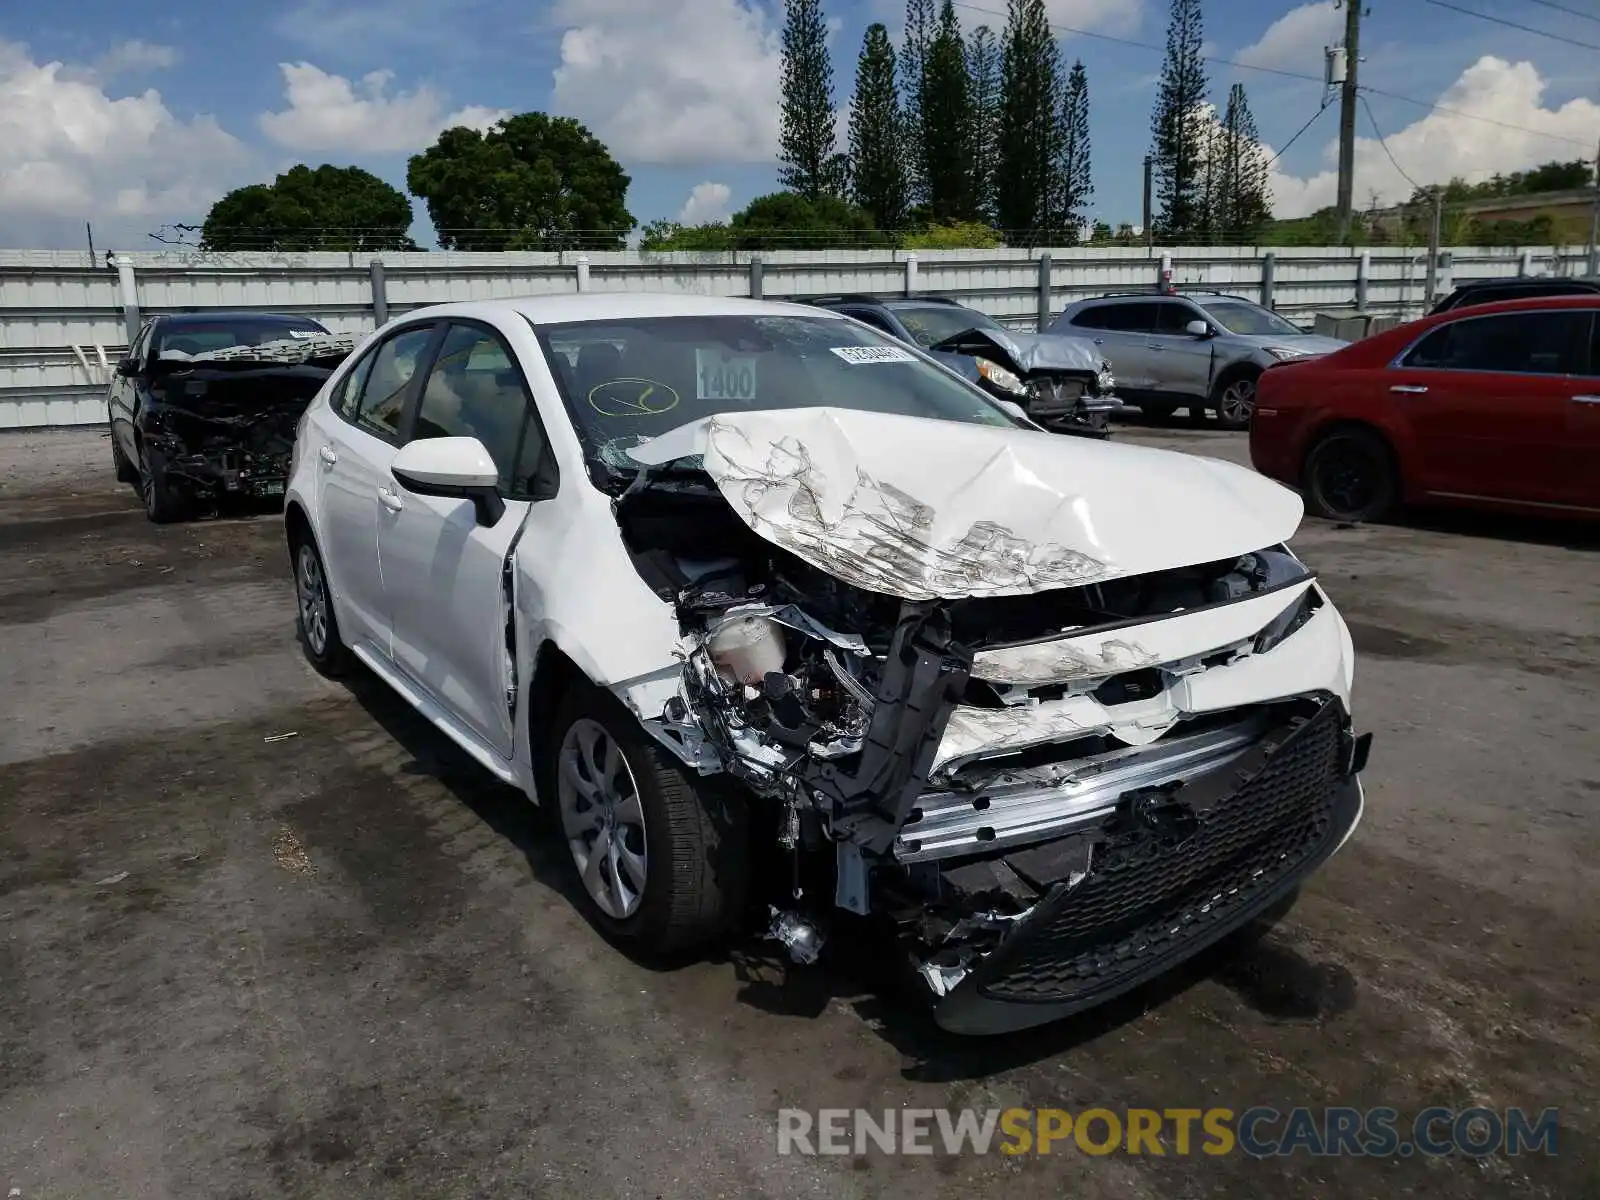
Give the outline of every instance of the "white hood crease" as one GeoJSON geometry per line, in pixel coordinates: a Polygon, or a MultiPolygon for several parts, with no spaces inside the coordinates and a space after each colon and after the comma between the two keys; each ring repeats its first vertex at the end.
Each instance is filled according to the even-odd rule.
{"type": "Polygon", "coordinates": [[[1298,495],[1244,468],[1209,458],[1008,428],[846,409],[814,408],[727,413],[689,423],[628,451],[641,464],[656,465],[696,455],[733,510],[755,533],[847,583],[912,601],[1027,594],[1236,557],[1289,539],[1304,509],[1298,495]]]}

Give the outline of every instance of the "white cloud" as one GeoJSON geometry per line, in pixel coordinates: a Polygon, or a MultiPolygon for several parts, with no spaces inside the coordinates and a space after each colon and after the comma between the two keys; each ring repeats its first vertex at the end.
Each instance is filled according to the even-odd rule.
{"type": "Polygon", "coordinates": [[[508,111],[471,105],[446,115],[444,98],[424,83],[412,91],[388,92],[393,73],[386,70],[371,71],[356,81],[323,70],[307,62],[281,64],[288,109],[259,115],[261,131],[280,145],[300,151],[346,151],[354,153],[389,153],[421,150],[444,129],[462,124],[482,130],[509,115],[508,111]]]}
{"type": "Polygon", "coordinates": [[[777,32],[763,8],[748,8],[737,0],[700,0],[676,6],[661,5],[655,0],[556,0],[548,23],[560,32],[561,61],[554,72],[553,109],[579,119],[622,160],[636,163],[685,165],[771,162],[777,147],[780,55],[777,32]]]}
{"type": "Polygon", "coordinates": [[[35,63],[25,46],[0,40],[0,204],[0,245],[80,245],[85,221],[93,221],[99,244],[140,245],[147,231],[164,222],[199,220],[225,187],[240,181],[252,163],[249,151],[208,116],[177,118],[153,88],[137,95],[112,99],[87,68],[72,69],[59,62],[35,63]]]}
{"type": "MultiPolygon", "coordinates": [[[[1553,159],[1582,158],[1600,126],[1600,103],[1579,97],[1551,109],[1541,103],[1546,84],[1533,64],[1483,56],[1438,98],[1437,104],[1457,112],[1431,111],[1414,123],[1386,137],[1390,153],[1413,179],[1420,185],[1443,184],[1456,175],[1475,183],[1496,173],[1525,169],[1553,159]],[[1573,140],[1576,144],[1536,136],[1505,126],[1513,126],[1573,140]],[[1487,118],[1479,121],[1457,113],[1487,118]]],[[[1331,168],[1303,178],[1274,171],[1271,179],[1274,213],[1281,217],[1303,216],[1335,203],[1337,189],[1336,142],[1323,152],[1331,168]]],[[[1380,205],[1406,200],[1413,190],[1375,138],[1357,138],[1355,160],[1355,200],[1364,207],[1376,191],[1380,205]]]]}
{"type": "Polygon", "coordinates": [[[727,207],[732,191],[726,184],[706,180],[694,186],[676,218],[679,223],[686,225],[698,225],[710,223],[726,224],[731,218],[727,207]]]}
{"type": "Polygon", "coordinates": [[[1272,22],[1257,41],[1238,52],[1234,57],[1243,64],[1289,70],[1315,75],[1320,73],[1324,48],[1339,39],[1343,19],[1331,0],[1320,0],[1290,10],[1272,22]]]}

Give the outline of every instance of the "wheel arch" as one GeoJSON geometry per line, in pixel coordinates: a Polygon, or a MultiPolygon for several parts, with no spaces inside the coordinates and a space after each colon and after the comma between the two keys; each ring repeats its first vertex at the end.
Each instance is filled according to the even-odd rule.
{"type": "Polygon", "coordinates": [[[1311,457],[1320,444],[1332,435],[1342,432],[1364,432],[1376,438],[1388,454],[1402,495],[1406,493],[1405,482],[1404,461],[1389,431],[1371,421],[1349,417],[1330,417],[1312,428],[1305,438],[1296,466],[1296,482],[1303,486],[1311,457]]]}
{"type": "Polygon", "coordinates": [[[1211,396],[1213,400],[1218,399],[1223,389],[1237,380],[1245,378],[1258,378],[1265,372],[1265,368],[1247,357],[1228,364],[1218,373],[1212,385],[1211,396]]]}

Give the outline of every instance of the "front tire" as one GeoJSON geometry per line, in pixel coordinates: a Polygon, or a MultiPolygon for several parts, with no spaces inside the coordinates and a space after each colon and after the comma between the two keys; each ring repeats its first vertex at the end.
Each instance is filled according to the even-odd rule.
{"type": "Polygon", "coordinates": [[[555,815],[567,847],[580,902],[588,918],[605,936],[632,951],[648,956],[665,955],[703,945],[730,929],[742,910],[748,870],[748,816],[743,796],[721,783],[694,778],[641,731],[636,718],[609,695],[580,680],[561,702],[548,746],[543,794],[555,799],[555,815]]]}
{"type": "Polygon", "coordinates": [[[164,524],[182,520],[187,513],[186,499],[168,476],[164,458],[159,451],[149,448],[141,442],[139,446],[139,458],[138,483],[147,518],[153,523],[164,524]]]}
{"type": "Polygon", "coordinates": [[[1307,456],[1302,481],[1302,489],[1308,510],[1315,515],[1342,522],[1355,523],[1375,521],[1388,513],[1399,498],[1400,482],[1393,456],[1384,440],[1372,431],[1356,428],[1333,430],[1320,439],[1307,456]]]}
{"type": "Polygon", "coordinates": [[[351,657],[341,638],[324,564],[310,535],[304,533],[294,542],[293,555],[297,601],[296,633],[306,659],[319,674],[331,679],[341,678],[349,671],[351,657]]]}
{"type": "Polygon", "coordinates": [[[1254,410],[1259,376],[1254,374],[1233,376],[1218,387],[1213,402],[1220,426],[1225,429],[1238,430],[1248,429],[1254,410]]]}

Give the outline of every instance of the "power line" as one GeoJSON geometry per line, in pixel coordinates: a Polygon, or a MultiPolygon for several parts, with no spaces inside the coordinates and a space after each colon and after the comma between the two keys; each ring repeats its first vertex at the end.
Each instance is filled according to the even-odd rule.
{"type": "MultiPolygon", "coordinates": [[[[1363,85],[1362,91],[1427,109],[1478,121],[1530,135],[1589,148],[1589,142],[1501,121],[1431,102],[1363,85]]],[[[1165,46],[1095,32],[1050,21],[1051,29],[1124,46],[1164,53],[1165,46]]],[[[1324,84],[1324,77],[1241,62],[1216,56],[1205,56],[1206,61],[1288,78],[1324,84]]],[[[999,18],[1007,16],[1004,12],[959,0],[952,0],[954,7],[999,18]]]]}
{"type": "Polygon", "coordinates": [[[1368,115],[1370,122],[1379,142],[1390,162],[1406,181],[1416,190],[1420,190],[1420,185],[1407,174],[1395,158],[1389,148],[1371,107],[1365,96],[1358,93],[1359,98],[1368,115]]]}
{"type": "Polygon", "coordinates": [[[1583,42],[1485,13],[1462,7],[1444,0],[1423,0],[1428,4],[1478,18],[1520,31],[1577,47],[1600,51],[1600,44],[1583,42]]]}
{"type": "Polygon", "coordinates": [[[1329,106],[1329,102],[1326,100],[1313,115],[1273,156],[1265,165],[1269,170],[1295,142],[1304,133],[1319,119],[1329,106]]]}
{"type": "Polygon", "coordinates": [[[1548,0],[1531,0],[1531,2],[1561,13],[1600,23],[1600,15],[1576,9],[1548,0]]]}

